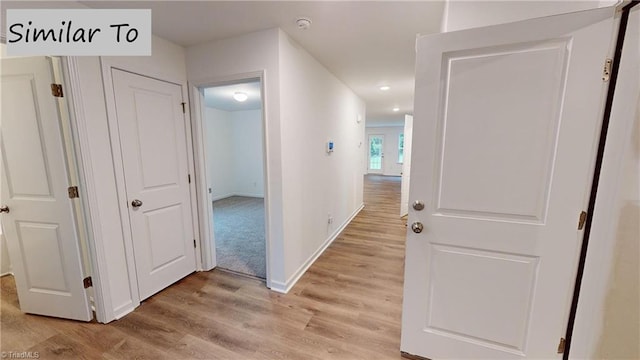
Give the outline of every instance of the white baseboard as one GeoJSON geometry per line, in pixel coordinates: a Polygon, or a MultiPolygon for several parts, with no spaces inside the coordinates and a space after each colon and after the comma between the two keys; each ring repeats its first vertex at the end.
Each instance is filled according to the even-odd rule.
{"type": "Polygon", "coordinates": [[[264,198],[264,195],[262,194],[239,193],[228,193],[230,194],[221,195],[213,197],[212,198],[212,202],[228,198],[234,196],[248,197],[259,198],[264,198]]]}
{"type": "Polygon", "coordinates": [[[10,271],[7,272],[2,273],[1,272],[0,277],[8,276],[6,275],[12,275],[13,277],[14,273],[10,271]]]}
{"type": "Polygon", "coordinates": [[[212,202],[215,201],[221,200],[235,195],[233,193],[229,193],[229,194],[220,195],[216,196],[212,196],[212,202]]]}
{"type": "Polygon", "coordinates": [[[361,204],[341,226],[317,249],[298,269],[285,283],[273,280],[271,282],[271,290],[285,294],[289,292],[297,282],[326,249],[331,244],[359,213],[364,208],[364,204],[361,204]]]}

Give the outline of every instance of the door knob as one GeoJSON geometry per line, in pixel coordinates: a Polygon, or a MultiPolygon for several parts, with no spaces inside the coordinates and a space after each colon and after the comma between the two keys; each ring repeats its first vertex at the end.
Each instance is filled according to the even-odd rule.
{"type": "Polygon", "coordinates": [[[415,233],[420,233],[422,232],[424,227],[422,223],[420,222],[414,222],[411,226],[412,231],[415,233]]]}
{"type": "Polygon", "coordinates": [[[1,207],[0,208],[0,213],[9,213],[10,211],[9,207],[5,205],[1,207]]]}
{"type": "Polygon", "coordinates": [[[424,202],[420,201],[421,200],[416,200],[412,205],[413,209],[417,211],[419,211],[423,210],[425,206],[424,202]]]}
{"type": "Polygon", "coordinates": [[[131,204],[133,208],[137,208],[143,205],[143,202],[137,199],[134,199],[131,203],[131,204]]]}

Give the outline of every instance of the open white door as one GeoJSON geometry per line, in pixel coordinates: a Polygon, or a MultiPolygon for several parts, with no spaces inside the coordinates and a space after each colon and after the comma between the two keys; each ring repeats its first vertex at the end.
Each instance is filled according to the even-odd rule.
{"type": "Polygon", "coordinates": [[[195,243],[192,220],[188,164],[186,122],[182,108],[182,86],[119,70],[112,69],[118,126],[121,147],[129,215],[140,300],[147,298],[196,270],[195,243]]]}
{"type": "Polygon", "coordinates": [[[413,115],[405,115],[404,130],[403,164],[402,165],[401,188],[401,193],[400,216],[404,216],[408,214],[409,188],[410,180],[411,153],[413,130],[413,115]]]}
{"type": "Polygon", "coordinates": [[[578,229],[581,212],[587,208],[598,138],[608,83],[603,80],[603,65],[609,53],[614,27],[614,9],[608,8],[422,37],[418,41],[414,128],[410,194],[410,202],[423,201],[424,210],[410,209],[407,240],[401,351],[429,358],[540,359],[561,358],[557,346],[565,335],[583,231],[578,229]]]}
{"type": "Polygon", "coordinates": [[[12,263],[21,310],[28,313],[86,321],[92,318],[87,295],[83,285],[83,271],[72,200],[68,197],[69,178],[61,127],[61,122],[55,98],[51,95],[51,85],[54,81],[50,59],[44,57],[1,59],[2,84],[1,113],[2,188],[1,203],[3,207],[2,222],[12,263]]]}

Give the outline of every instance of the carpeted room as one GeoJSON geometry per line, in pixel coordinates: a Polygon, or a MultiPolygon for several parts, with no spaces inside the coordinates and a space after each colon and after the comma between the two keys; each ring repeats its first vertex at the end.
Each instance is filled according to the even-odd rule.
{"type": "Polygon", "coordinates": [[[223,269],[260,278],[266,278],[265,243],[264,172],[263,123],[259,81],[250,80],[246,82],[207,88],[205,92],[206,109],[205,113],[207,154],[207,173],[210,199],[212,210],[217,266],[223,269]]]}

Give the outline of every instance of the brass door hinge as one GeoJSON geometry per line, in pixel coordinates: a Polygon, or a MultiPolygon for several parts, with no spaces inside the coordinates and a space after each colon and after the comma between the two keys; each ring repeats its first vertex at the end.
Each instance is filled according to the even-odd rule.
{"type": "Polygon", "coordinates": [[[56,97],[63,97],[63,92],[62,85],[53,83],[52,85],[51,83],[51,91],[53,96],[56,97]]]}
{"type": "Polygon", "coordinates": [[[611,75],[612,67],[612,62],[613,60],[609,58],[608,57],[605,61],[604,67],[603,69],[602,80],[606,82],[609,81],[611,75]]]}
{"type": "Polygon", "coordinates": [[[587,213],[584,211],[582,211],[579,216],[578,229],[578,230],[582,230],[584,227],[587,217],[587,213]]]}
{"type": "Polygon", "coordinates": [[[70,186],[72,187],[68,187],[68,195],[70,199],[77,198],[79,198],[79,191],[77,186],[70,186]]]}
{"type": "Polygon", "coordinates": [[[563,354],[565,350],[566,342],[565,338],[561,338],[558,346],[557,353],[559,354],[563,354]]]}
{"type": "Polygon", "coordinates": [[[85,289],[86,289],[93,286],[92,281],[92,277],[90,276],[83,279],[83,285],[85,289]]]}

